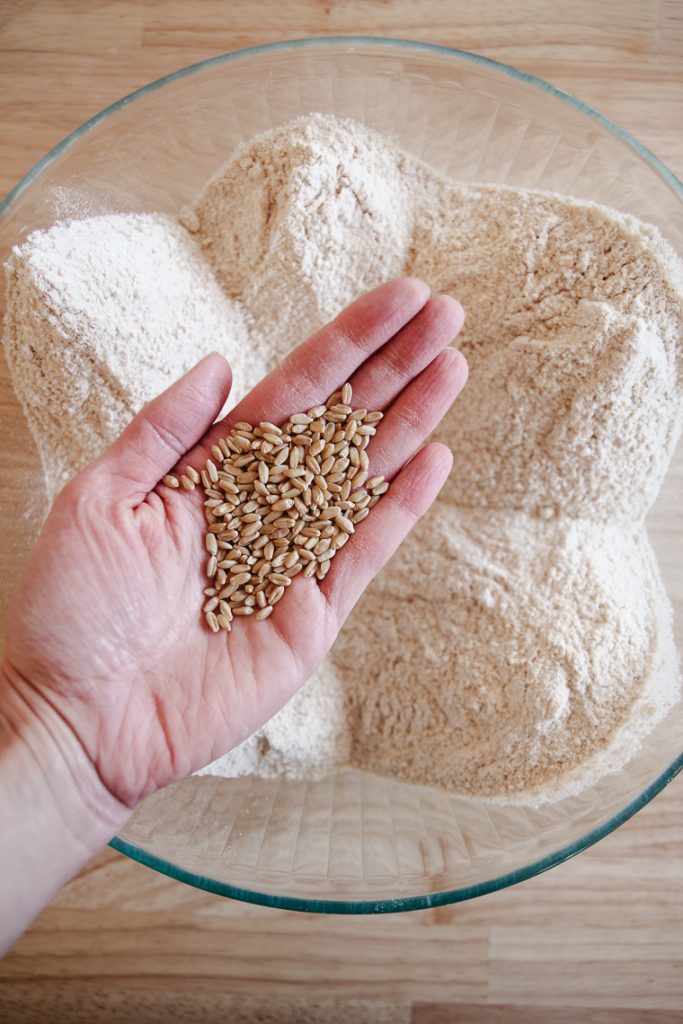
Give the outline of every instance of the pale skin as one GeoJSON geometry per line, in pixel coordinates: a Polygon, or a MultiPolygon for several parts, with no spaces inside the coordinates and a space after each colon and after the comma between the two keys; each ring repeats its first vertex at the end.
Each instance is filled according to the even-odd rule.
{"type": "Polygon", "coordinates": [[[52,896],[123,824],[142,797],[198,769],[240,743],[286,703],[321,662],[360,595],[437,495],[452,467],[452,453],[440,443],[423,444],[467,381],[465,358],[450,346],[465,318],[457,301],[446,296],[430,297],[427,285],[415,279],[393,281],[366,295],[297,349],[220,423],[214,422],[230,391],[231,372],[223,357],[211,354],[142,411],[107,452],[75,477],[57,498],[24,570],[8,613],[4,662],[0,668],[0,883],[4,911],[0,916],[0,950],[8,947],[52,896]],[[159,482],[166,473],[204,465],[213,442],[237,420],[279,422],[322,401],[348,378],[353,386],[353,405],[385,412],[369,451],[372,471],[392,480],[391,488],[336,557],[324,582],[297,577],[269,620],[240,619],[229,634],[211,634],[201,615],[205,526],[201,492],[174,491],[159,482]]]}

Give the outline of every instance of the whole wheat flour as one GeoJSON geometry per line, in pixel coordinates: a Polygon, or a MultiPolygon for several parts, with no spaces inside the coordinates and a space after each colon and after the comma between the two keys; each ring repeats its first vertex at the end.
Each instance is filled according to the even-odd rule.
{"type": "Polygon", "coordinates": [[[114,436],[138,406],[210,347],[225,353],[233,365],[238,394],[252,385],[291,348],[363,291],[399,273],[413,273],[462,300],[468,320],[458,342],[471,364],[470,382],[437,432],[456,454],[455,470],[435,506],[363,598],[327,661],[290,704],[254,737],[205,770],[211,773],[316,776],[344,763],[489,799],[542,801],[575,792],[624,762],[677,698],[680,680],[667,601],[642,521],[655,498],[681,429],[683,385],[680,344],[683,286],[681,263],[655,229],[617,212],[559,195],[503,187],[454,184],[362,124],[313,114],[258,137],[240,148],[181,219],[187,232],[163,216],[117,215],[66,223],[33,235],[10,259],[6,343],[14,378],[44,459],[50,490],[114,436]],[[413,592],[419,567],[421,594],[413,592]]]}
{"type": "Polygon", "coordinates": [[[229,347],[236,377],[242,380],[248,339],[240,310],[223,293],[202,256],[182,228],[170,217],[160,214],[130,215],[109,215],[57,224],[48,231],[35,231],[23,246],[14,250],[7,264],[7,308],[4,341],[14,387],[27,415],[41,455],[49,498],[77,471],[113,440],[137,410],[208,352],[229,347]]]}
{"type": "Polygon", "coordinates": [[[360,605],[333,650],[333,661],[343,675],[343,665],[362,664],[371,656],[372,686],[365,672],[347,675],[346,690],[353,762],[367,768],[477,796],[524,793],[525,799],[553,792],[555,797],[567,795],[583,786],[588,763],[593,779],[627,759],[657,716],[677,698],[677,656],[672,637],[670,609],[645,531],[640,527],[605,526],[562,517],[546,522],[515,512],[454,506],[449,516],[436,512],[418,527],[360,605]],[[418,563],[422,572],[419,592],[411,585],[418,563]],[[448,613],[433,615],[436,601],[448,613]]]}

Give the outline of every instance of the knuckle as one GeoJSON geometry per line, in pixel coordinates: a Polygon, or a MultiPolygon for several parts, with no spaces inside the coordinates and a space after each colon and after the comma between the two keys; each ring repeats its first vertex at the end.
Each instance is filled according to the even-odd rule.
{"type": "Polygon", "coordinates": [[[53,509],[57,515],[61,515],[76,523],[82,522],[91,516],[93,505],[93,493],[97,491],[93,484],[93,476],[94,472],[91,467],[86,467],[68,482],[57,495],[53,504],[53,509]]]}
{"type": "Polygon", "coordinates": [[[344,311],[337,316],[330,326],[331,340],[333,344],[340,345],[346,345],[356,349],[364,353],[367,351],[367,335],[350,315],[348,315],[348,311],[344,311]]]}
{"type": "Polygon", "coordinates": [[[317,379],[316,374],[305,360],[297,358],[296,350],[292,355],[283,361],[280,366],[281,386],[294,404],[301,403],[308,405],[314,403],[307,400],[310,396],[320,394],[321,382],[317,379]]]}
{"type": "Polygon", "coordinates": [[[426,410],[419,404],[413,402],[409,403],[398,403],[392,411],[392,417],[393,425],[399,428],[402,433],[416,433],[421,431],[421,423],[424,422],[426,410]]]}
{"type": "Polygon", "coordinates": [[[383,498],[391,508],[391,512],[397,512],[407,517],[410,523],[410,528],[416,524],[420,517],[414,507],[410,494],[394,494],[390,489],[383,498]]]}
{"type": "Polygon", "coordinates": [[[185,452],[185,447],[182,441],[172,427],[163,424],[147,418],[143,420],[145,434],[151,435],[151,441],[160,442],[162,445],[174,454],[176,458],[180,458],[185,452]]]}

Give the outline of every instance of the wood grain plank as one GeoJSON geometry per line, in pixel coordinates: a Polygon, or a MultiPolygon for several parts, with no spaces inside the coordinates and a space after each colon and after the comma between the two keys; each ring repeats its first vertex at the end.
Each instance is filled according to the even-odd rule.
{"type": "Polygon", "coordinates": [[[668,67],[683,71],[683,6],[679,0],[660,0],[660,26],[658,50],[661,63],[668,67]]]}
{"type": "Polygon", "coordinates": [[[117,985],[110,987],[79,981],[58,981],[49,987],[19,984],[10,991],[0,987],[0,1017],[12,1024],[151,1024],[178,1024],[185,1021],[194,1024],[409,1024],[411,1010],[409,1005],[388,999],[354,1000],[329,997],[318,999],[294,994],[273,999],[262,993],[251,994],[205,991],[200,980],[193,990],[180,990],[171,985],[148,989],[129,989],[117,985]]]}
{"type": "Polygon", "coordinates": [[[363,999],[390,995],[397,1000],[427,999],[481,1001],[487,992],[488,940],[483,928],[424,928],[417,922],[397,922],[385,919],[360,919],[331,923],[328,919],[263,911],[250,917],[246,929],[240,918],[197,916],[189,927],[186,916],[167,913],[109,911],[95,932],[90,916],[81,911],[51,910],[43,915],[41,927],[32,929],[5,959],[0,980],[0,990],[10,982],[46,982],[67,977],[115,982],[134,989],[162,988],[171,976],[175,990],[192,990],[201,974],[203,991],[253,992],[255,986],[271,998],[294,995],[302,984],[313,999],[334,996],[363,999]]]}
{"type": "Polygon", "coordinates": [[[531,990],[535,998],[541,1005],[583,1008],[587,1006],[608,1008],[625,1007],[649,1009],[655,1008],[677,1010],[683,1005],[683,974],[680,957],[674,955],[653,961],[644,968],[636,953],[634,960],[621,960],[607,964],[600,959],[591,959],[588,951],[585,959],[567,963],[565,959],[566,948],[558,950],[556,959],[549,953],[546,958],[532,964],[526,961],[516,962],[497,961],[490,980],[490,993],[492,1001],[505,1004],[528,1003],[531,990]]]}
{"type": "Polygon", "coordinates": [[[678,126],[683,116],[683,76],[672,76],[668,61],[677,51],[678,14],[669,12],[662,29],[658,4],[627,3],[599,5],[583,0],[567,9],[544,0],[528,0],[513,8],[497,0],[486,0],[483,8],[457,0],[428,0],[411,5],[404,2],[324,4],[305,0],[284,3],[272,0],[260,5],[257,19],[250,3],[225,4],[222,0],[201,0],[201,17],[196,5],[178,1],[139,4],[48,1],[6,6],[13,9],[0,34],[0,92],[5,98],[0,116],[0,191],[6,192],[51,146],[89,117],[132,90],[179,67],[237,48],[308,35],[362,33],[399,36],[463,48],[508,62],[551,81],[602,110],[635,135],[683,175],[678,126]],[[666,68],[658,64],[661,50],[667,55],[666,68]],[[134,45],[139,30],[144,45],[134,45]],[[97,35],[98,18],[104,26],[97,35]]]}
{"type": "Polygon", "coordinates": [[[0,14],[0,46],[3,51],[62,52],[74,55],[83,55],[102,49],[113,51],[123,48],[136,49],[142,44],[144,7],[133,0],[109,0],[92,3],[85,0],[62,0],[58,3],[48,0],[15,0],[15,2],[3,4],[0,14]]]}
{"type": "Polygon", "coordinates": [[[620,1007],[616,1010],[590,1009],[584,1006],[568,1009],[546,1006],[536,1007],[527,1005],[514,1007],[488,1004],[484,1005],[447,1004],[414,1004],[410,1024],[679,1024],[683,1019],[683,1013],[655,1010],[639,1010],[620,1007]]]}
{"type": "Polygon", "coordinates": [[[417,38],[484,53],[482,44],[499,54],[499,59],[512,59],[522,54],[539,58],[546,56],[558,57],[559,43],[564,57],[578,56],[583,63],[594,60],[601,63],[653,57],[658,46],[659,4],[643,4],[635,0],[614,4],[596,4],[588,0],[573,0],[572,5],[553,5],[544,0],[522,0],[514,5],[492,0],[483,0],[475,5],[451,0],[419,0],[411,4],[373,0],[341,0],[334,3],[304,0],[284,4],[275,0],[261,0],[257,25],[250,4],[231,4],[229,17],[222,0],[203,0],[201,19],[195,18],[192,7],[182,0],[151,0],[145,4],[143,46],[226,48],[234,46],[234,36],[248,36],[259,42],[311,34],[322,35],[356,33],[417,38]]]}

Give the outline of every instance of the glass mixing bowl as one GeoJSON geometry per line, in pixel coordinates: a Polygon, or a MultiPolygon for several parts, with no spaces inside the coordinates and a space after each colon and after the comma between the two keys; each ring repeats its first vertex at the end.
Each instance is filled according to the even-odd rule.
{"type": "MultiPolygon", "coordinates": [[[[310,110],[349,115],[397,137],[402,146],[454,178],[556,190],[616,207],[657,225],[679,251],[683,251],[683,189],[680,182],[646,149],[603,116],[542,81],[473,54],[416,43],[364,38],[330,38],[283,43],[228,54],[182,70],[125,97],[71,134],[26,175],[1,206],[0,256],[34,229],[66,216],[115,211],[176,210],[193,197],[239,141],[310,110]]],[[[682,767],[680,702],[626,766],[579,795],[542,808],[501,807],[347,770],[319,782],[188,778],[146,799],[111,845],[142,863],[211,892],[297,910],[368,913],[414,909],[471,898],[528,878],[583,850],[623,823],[667,784],[682,767]]],[[[683,640],[683,503],[680,499],[683,464],[680,451],[648,524],[676,615],[677,645],[683,640]]],[[[0,571],[8,592],[41,513],[35,498],[42,488],[37,459],[17,408],[17,431],[10,443],[26,447],[25,469],[11,482],[18,515],[16,535],[3,538],[0,571]]],[[[6,374],[2,377],[3,400],[13,401],[6,374]]]]}

